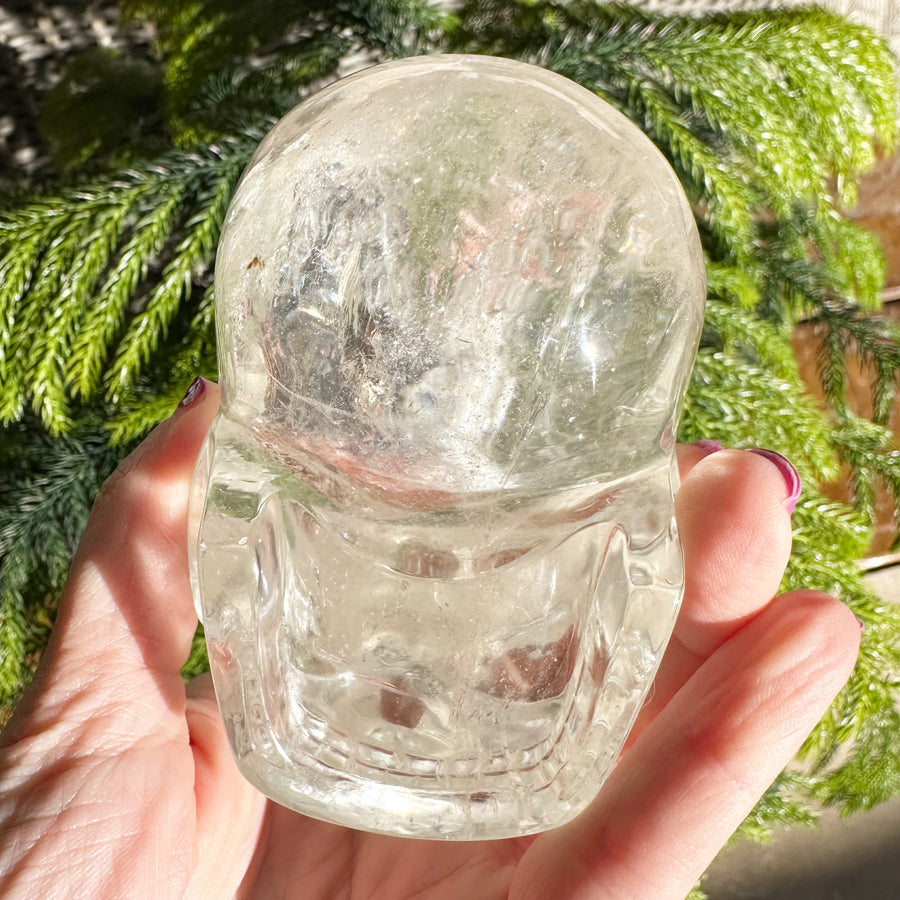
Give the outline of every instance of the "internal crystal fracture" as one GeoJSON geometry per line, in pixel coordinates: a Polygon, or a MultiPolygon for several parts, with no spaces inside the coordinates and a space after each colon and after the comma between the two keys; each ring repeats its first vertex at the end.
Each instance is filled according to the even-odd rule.
{"type": "Polygon", "coordinates": [[[197,470],[191,564],[219,703],[238,765],[249,780],[280,804],[354,828],[422,838],[481,839],[525,834],[557,826],[580,812],[598,792],[647,693],[675,620],[684,582],[673,512],[675,428],[704,313],[703,261],[693,217],[674,173],[646,136],[601,99],[557,74],[507,59],[450,56],[401,60],[342,80],[294,109],[266,137],[245,173],[228,212],[217,259],[215,293],[223,401],[197,470]]]}

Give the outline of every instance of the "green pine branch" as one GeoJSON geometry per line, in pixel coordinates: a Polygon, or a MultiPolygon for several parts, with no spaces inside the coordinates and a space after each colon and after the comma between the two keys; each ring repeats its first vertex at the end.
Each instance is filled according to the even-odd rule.
{"type": "Polygon", "coordinates": [[[894,435],[885,426],[848,413],[840,427],[836,428],[833,437],[838,456],[846,464],[850,477],[850,483],[856,508],[871,518],[874,514],[876,489],[880,486],[885,487],[895,499],[895,504],[900,505],[900,455],[897,449],[894,435]]]}
{"type": "Polygon", "coordinates": [[[891,411],[895,383],[900,372],[900,329],[895,323],[883,318],[862,317],[825,307],[809,320],[812,324],[822,323],[826,328],[820,359],[821,370],[833,374],[826,384],[826,395],[830,405],[842,417],[849,416],[844,388],[846,380],[846,361],[852,352],[868,370],[873,380],[873,415],[876,422],[885,423],[891,411]]]}
{"type": "Polygon", "coordinates": [[[801,384],[779,378],[773,373],[747,360],[743,355],[725,350],[701,349],[696,360],[686,400],[680,432],[681,440],[690,441],[702,438],[717,439],[732,447],[776,447],[790,458],[805,479],[812,483],[837,475],[831,428],[801,384]]]}
{"type": "Polygon", "coordinates": [[[260,135],[256,134],[223,142],[195,153],[172,151],[159,160],[135,166],[109,182],[95,179],[81,186],[29,198],[0,224],[0,315],[4,324],[0,339],[0,422],[13,423],[30,406],[53,434],[71,428],[70,403],[75,396],[90,400],[106,387],[113,399],[132,383],[157,346],[194,284],[205,285],[225,211],[238,177],[260,135]]]}
{"type": "MultiPolygon", "coordinates": [[[[755,233],[755,211],[761,205],[758,192],[744,174],[723,160],[719,150],[694,132],[685,122],[682,108],[677,101],[650,81],[635,81],[628,85],[626,109],[657,145],[665,148],[669,161],[679,176],[689,198],[701,214],[701,224],[715,240],[714,255],[717,259],[733,258],[735,263],[747,265],[750,261],[755,233]]],[[[595,89],[603,97],[604,91],[597,85],[595,89]]]]}
{"type": "MultiPolygon", "coordinates": [[[[787,769],[779,775],[754,808],[731,837],[727,846],[731,847],[742,841],[750,840],[759,843],[768,843],[775,837],[777,828],[794,827],[810,828],[820,820],[820,809],[811,809],[808,800],[809,789],[808,781],[803,774],[787,769]]],[[[705,900],[707,894],[700,892],[697,900],[705,900]]]]}
{"type": "MultiPolygon", "coordinates": [[[[463,31],[472,46],[486,45],[490,51],[541,63],[590,87],[611,100],[661,141],[682,175],[692,175],[671,135],[687,140],[688,133],[708,148],[708,161],[692,179],[701,190],[707,186],[696,175],[715,173],[718,160],[726,159],[728,172],[764,193],[764,201],[751,204],[785,216],[796,199],[826,196],[826,179],[833,176],[847,192],[873,161],[872,133],[886,147],[896,141],[896,124],[891,98],[892,60],[883,42],[867,29],[849,29],[846,20],[821,10],[810,9],[773,15],[771,11],[692,19],[662,19],[628,8],[573,2],[561,5],[520,0],[495,0],[466,6],[463,31]]],[[[735,246],[744,246],[737,231],[735,246]]]]}
{"type": "Polygon", "coordinates": [[[112,446],[129,445],[144,435],[156,424],[170,414],[193,379],[199,374],[214,380],[217,376],[214,318],[213,290],[210,284],[203,294],[192,317],[186,327],[186,336],[178,343],[173,345],[171,353],[150,371],[144,373],[140,380],[124,393],[118,406],[118,412],[109,420],[108,429],[112,446]]]}
{"type": "Polygon", "coordinates": [[[18,697],[49,634],[53,610],[91,506],[104,480],[113,472],[119,455],[110,448],[96,419],[83,419],[77,432],[66,437],[51,438],[32,417],[0,431],[0,649],[0,709],[6,708],[18,697]]]}
{"type": "Polygon", "coordinates": [[[205,276],[211,262],[231,195],[246,161],[242,155],[226,157],[227,163],[216,172],[217,178],[198,192],[197,210],[186,224],[186,233],[149,296],[142,310],[133,320],[122,340],[114,363],[110,389],[111,399],[116,400],[122,390],[130,386],[166,334],[167,329],[185,297],[189,295],[195,281],[205,276]]]}
{"type": "MultiPolygon", "coordinates": [[[[810,781],[809,792],[824,805],[838,808],[843,816],[869,809],[900,793],[900,715],[894,706],[888,707],[882,703],[870,703],[864,693],[861,697],[866,706],[865,721],[857,733],[853,753],[850,760],[835,770],[810,781]]],[[[895,681],[890,684],[895,697],[899,684],[895,681]]]]}
{"type": "Polygon", "coordinates": [[[186,196],[187,185],[183,179],[172,178],[159,185],[155,206],[137,218],[131,236],[121,249],[118,260],[111,268],[102,285],[86,304],[85,315],[72,343],[69,380],[76,396],[91,400],[101,383],[104,364],[112,343],[121,328],[129,303],[147,279],[151,262],[159,259],[177,224],[186,196]]]}
{"type": "MultiPolygon", "coordinates": [[[[336,76],[341,59],[358,52],[384,59],[430,52],[455,28],[456,16],[423,0],[358,0],[344,3],[331,0],[307,0],[303,3],[282,3],[272,0],[239,3],[235,0],[198,0],[173,6],[160,0],[122,0],[121,7],[127,18],[151,20],[157,27],[158,46],[165,59],[164,76],[166,91],[164,104],[170,129],[182,147],[215,135],[200,124],[210,125],[210,117],[201,113],[198,121],[195,99],[212,77],[238,64],[246,70],[268,71],[271,96],[283,99],[286,86],[306,87],[336,76]],[[294,56],[297,48],[303,48],[299,58],[294,56]]],[[[295,91],[290,105],[300,99],[295,91]]],[[[264,109],[271,110],[270,103],[264,100],[264,109]]]]}

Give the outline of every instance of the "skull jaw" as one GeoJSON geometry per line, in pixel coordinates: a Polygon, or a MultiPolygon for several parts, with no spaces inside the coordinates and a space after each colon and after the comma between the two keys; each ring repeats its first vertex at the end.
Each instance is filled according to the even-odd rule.
{"type": "Polygon", "coordinates": [[[609,504],[587,509],[584,521],[569,522],[563,539],[492,557],[495,565],[462,571],[424,532],[407,543],[401,571],[372,558],[364,540],[350,544],[335,525],[340,519],[317,497],[253,478],[243,457],[241,485],[228,481],[230,447],[213,436],[207,461],[209,489],[201,524],[195,571],[216,691],[235,758],[245,777],[275,801],[314,817],[363,830],[428,839],[492,839],[532,833],[555,827],[578,814],[596,794],[617,756],[650,685],[675,620],[683,585],[682,559],[672,519],[672,467],[670,458],[615,485],[609,504]]]}

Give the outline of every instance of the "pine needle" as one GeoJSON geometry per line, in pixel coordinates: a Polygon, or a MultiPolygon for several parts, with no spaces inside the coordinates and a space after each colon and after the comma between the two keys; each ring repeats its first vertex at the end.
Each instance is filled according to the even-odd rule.
{"type": "Polygon", "coordinates": [[[185,297],[189,295],[194,280],[205,274],[213,256],[232,191],[243,167],[244,159],[229,159],[216,180],[199,194],[198,210],[186,225],[187,234],[176,249],[174,257],[164,269],[143,310],[133,321],[122,341],[114,364],[109,398],[114,402],[124,389],[128,388],[157,347],[185,297]]]}

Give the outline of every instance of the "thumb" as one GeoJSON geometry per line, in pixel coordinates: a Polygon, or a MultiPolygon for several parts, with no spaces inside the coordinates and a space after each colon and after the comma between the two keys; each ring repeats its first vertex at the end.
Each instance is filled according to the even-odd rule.
{"type": "Polygon", "coordinates": [[[124,460],[104,486],[93,509],[71,569],[43,673],[56,673],[63,684],[75,673],[79,682],[121,677],[136,670],[176,676],[187,657],[197,622],[190,590],[187,551],[187,521],[190,487],[200,447],[218,408],[218,386],[198,378],[170,418],[158,426],[138,448],[124,460]]]}

